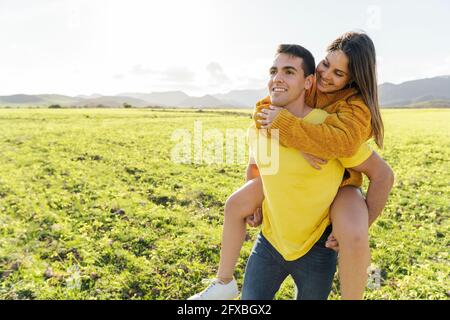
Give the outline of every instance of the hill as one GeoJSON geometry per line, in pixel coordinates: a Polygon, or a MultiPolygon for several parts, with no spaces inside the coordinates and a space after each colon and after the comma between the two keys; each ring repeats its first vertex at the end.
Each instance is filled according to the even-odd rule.
{"type": "Polygon", "coordinates": [[[430,107],[435,107],[438,105],[450,106],[450,76],[439,76],[441,77],[428,78],[404,82],[400,84],[385,83],[379,86],[380,94],[380,99],[381,105],[386,107],[395,106],[411,106],[416,105],[427,106],[422,102],[431,101],[435,101],[435,103],[429,103],[430,107]]]}

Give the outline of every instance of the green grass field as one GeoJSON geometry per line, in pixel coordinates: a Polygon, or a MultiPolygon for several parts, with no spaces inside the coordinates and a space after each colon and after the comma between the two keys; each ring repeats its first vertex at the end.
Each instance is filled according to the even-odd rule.
{"type": "MultiPolygon", "coordinates": [[[[204,287],[200,280],[215,276],[219,255],[223,204],[228,196],[243,183],[245,164],[177,164],[170,160],[174,143],[171,139],[173,131],[181,128],[193,132],[195,119],[201,121],[204,129],[245,129],[250,123],[249,112],[152,110],[122,109],[0,109],[0,283],[0,299],[183,299],[204,287]]],[[[380,286],[370,282],[365,295],[370,299],[450,299],[449,233],[450,193],[450,109],[414,110],[383,110],[386,132],[385,149],[379,152],[395,170],[396,182],[385,211],[370,230],[373,266],[381,276],[380,286]]],[[[246,262],[258,229],[251,229],[240,258],[236,275],[241,286],[246,262]]],[[[278,299],[293,299],[293,281],[288,278],[277,295],[278,299]]],[[[330,299],[339,299],[337,276],[330,299]]]]}

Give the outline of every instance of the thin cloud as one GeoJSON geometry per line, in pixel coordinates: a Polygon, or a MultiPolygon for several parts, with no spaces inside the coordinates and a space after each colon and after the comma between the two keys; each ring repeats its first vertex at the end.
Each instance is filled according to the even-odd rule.
{"type": "Polygon", "coordinates": [[[144,76],[155,73],[155,71],[151,69],[141,65],[142,64],[138,64],[134,66],[133,66],[131,70],[131,74],[138,76],[144,76]]]}
{"type": "Polygon", "coordinates": [[[130,73],[135,76],[151,76],[159,81],[167,83],[189,83],[194,81],[195,77],[195,73],[186,67],[181,67],[173,66],[175,67],[170,67],[164,70],[157,70],[144,66],[140,64],[136,64],[138,65],[133,66],[130,73]]]}
{"type": "Polygon", "coordinates": [[[166,82],[175,83],[189,83],[194,81],[195,77],[195,73],[193,72],[189,69],[185,67],[170,67],[160,74],[162,75],[161,80],[166,82]]]}
{"type": "Polygon", "coordinates": [[[219,63],[215,62],[211,62],[206,66],[206,70],[207,70],[210,77],[211,82],[215,85],[222,85],[231,83],[231,81],[228,76],[224,73],[223,69],[219,63]]]}

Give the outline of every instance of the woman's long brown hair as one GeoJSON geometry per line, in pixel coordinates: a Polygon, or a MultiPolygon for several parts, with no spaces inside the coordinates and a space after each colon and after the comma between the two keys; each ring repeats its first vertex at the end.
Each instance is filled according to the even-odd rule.
{"type": "Polygon", "coordinates": [[[354,87],[358,90],[371,113],[371,124],[372,134],[377,145],[381,148],[383,147],[384,129],[379,106],[378,95],[378,89],[376,67],[376,54],[374,45],[368,34],[357,32],[347,32],[332,42],[327,49],[328,52],[339,50],[343,51],[347,56],[349,60],[350,82],[350,86],[354,87]]]}

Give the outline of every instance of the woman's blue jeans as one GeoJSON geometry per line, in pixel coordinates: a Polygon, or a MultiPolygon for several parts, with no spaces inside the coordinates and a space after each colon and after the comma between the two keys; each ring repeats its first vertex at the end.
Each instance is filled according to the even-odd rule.
{"type": "Polygon", "coordinates": [[[325,247],[325,243],[331,231],[331,226],[329,226],[321,237],[314,245],[307,254],[294,261],[286,261],[261,233],[258,236],[246,266],[241,300],[272,300],[287,276],[291,275],[295,283],[297,290],[296,300],[326,300],[331,290],[333,278],[336,270],[337,254],[334,250],[325,247]]]}

